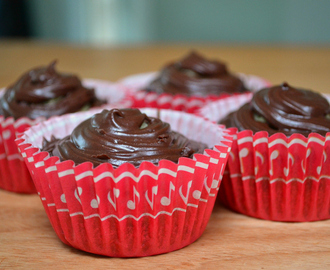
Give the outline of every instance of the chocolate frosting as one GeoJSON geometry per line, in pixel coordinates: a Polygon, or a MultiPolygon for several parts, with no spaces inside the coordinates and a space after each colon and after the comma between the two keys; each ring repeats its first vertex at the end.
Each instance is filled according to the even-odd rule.
{"type": "Polygon", "coordinates": [[[224,93],[231,94],[236,93],[240,93],[248,91],[241,80],[237,77],[229,73],[225,64],[218,61],[210,61],[204,58],[195,52],[192,52],[180,61],[168,65],[161,71],[159,76],[146,87],[147,92],[156,92],[159,94],[166,93],[174,95],[176,94],[180,94],[188,96],[195,96],[204,97],[213,95],[217,96],[224,93]]]}
{"type": "Polygon", "coordinates": [[[238,110],[230,114],[224,119],[220,123],[224,124],[228,127],[236,127],[240,130],[250,129],[254,132],[261,131],[266,131],[270,134],[281,132],[289,136],[294,133],[300,133],[306,136],[311,132],[315,132],[324,136],[330,129],[330,106],[328,101],[321,95],[310,90],[300,89],[292,87],[285,82],[281,85],[263,89],[255,93],[251,102],[244,105],[238,110]]]}
{"type": "Polygon", "coordinates": [[[202,153],[207,146],[204,144],[192,141],[180,134],[170,130],[170,125],[157,118],[150,117],[136,109],[113,109],[109,111],[105,110],[84,121],[74,129],[71,135],[59,140],[44,141],[43,151],[49,151],[51,155],[58,156],[61,161],[68,160],[73,160],[76,165],[87,161],[93,162],[94,166],[107,162],[116,167],[126,162],[131,162],[134,166],[138,166],[144,161],[149,161],[156,164],[162,159],[165,159],[177,162],[180,157],[191,157],[195,153],[202,153]]]}
{"type": "Polygon", "coordinates": [[[20,79],[12,86],[8,88],[3,96],[0,100],[0,115],[7,117],[12,116],[16,119],[24,116],[33,119],[42,116],[48,118],[55,115],[61,115],[67,113],[75,112],[91,106],[98,106],[105,102],[97,100],[93,89],[83,87],[79,78],[75,75],[59,73],[55,70],[56,60],[46,67],[39,67],[31,70],[22,75],[20,79]]]}

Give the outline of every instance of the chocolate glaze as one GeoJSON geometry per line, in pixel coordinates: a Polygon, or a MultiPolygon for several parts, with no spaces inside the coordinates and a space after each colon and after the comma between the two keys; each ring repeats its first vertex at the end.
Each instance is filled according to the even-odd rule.
{"type": "Polygon", "coordinates": [[[161,71],[159,76],[147,86],[145,90],[149,92],[156,92],[159,94],[166,93],[174,95],[176,94],[180,94],[188,96],[195,96],[204,97],[213,95],[217,96],[223,93],[227,93],[231,94],[244,92],[248,91],[241,80],[237,77],[229,73],[225,64],[217,61],[210,61],[204,58],[195,52],[192,52],[180,61],[168,65],[161,71]]]}
{"type": "Polygon", "coordinates": [[[191,157],[195,153],[202,153],[207,146],[204,144],[192,141],[180,134],[170,130],[170,125],[157,118],[149,117],[142,113],[137,109],[113,109],[109,111],[104,110],[78,125],[73,131],[71,135],[59,140],[44,141],[43,151],[48,151],[51,155],[58,156],[61,161],[68,160],[73,160],[76,165],[87,161],[93,162],[94,166],[107,162],[116,167],[126,162],[131,162],[134,166],[138,166],[144,161],[149,161],[156,164],[162,159],[170,160],[174,162],[178,161],[179,157],[191,157]]]}
{"type": "Polygon", "coordinates": [[[40,116],[48,118],[52,116],[79,111],[85,107],[96,106],[100,105],[105,102],[97,100],[93,89],[83,87],[79,78],[75,75],[59,73],[55,70],[56,60],[46,67],[39,67],[31,70],[22,75],[20,79],[12,86],[8,88],[3,96],[0,100],[0,115],[7,117],[12,116],[16,119],[25,116],[34,119],[40,116]]]}
{"type": "Polygon", "coordinates": [[[254,94],[252,101],[244,105],[238,110],[230,114],[224,119],[220,123],[224,124],[228,127],[237,127],[240,131],[247,129],[251,130],[255,132],[263,130],[268,132],[269,134],[273,134],[277,132],[281,132],[289,136],[295,133],[300,133],[306,136],[311,132],[315,132],[324,136],[330,129],[330,106],[327,100],[321,95],[312,91],[303,89],[299,89],[292,87],[284,82],[282,85],[264,89],[254,94]]]}

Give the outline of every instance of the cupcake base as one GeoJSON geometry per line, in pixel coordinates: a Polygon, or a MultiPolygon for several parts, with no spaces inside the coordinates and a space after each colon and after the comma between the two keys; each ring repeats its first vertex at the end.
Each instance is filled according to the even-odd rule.
{"type": "Polygon", "coordinates": [[[258,132],[254,136],[250,130],[237,133],[237,138],[233,143],[228,163],[219,194],[219,200],[227,207],[237,212],[257,218],[278,221],[298,222],[324,220],[330,218],[330,147],[329,143],[330,133],[325,138],[318,134],[313,133],[307,138],[299,134],[295,134],[288,138],[283,134],[279,133],[269,137],[266,132],[258,132]]]}
{"type": "Polygon", "coordinates": [[[31,126],[43,120],[41,117],[35,120],[31,120],[27,118],[22,118],[16,121],[11,117],[5,119],[3,116],[0,116],[0,188],[8,191],[20,193],[37,193],[35,188],[29,172],[22,157],[21,156],[17,147],[15,143],[16,135],[24,131],[31,126]]]}
{"type": "MultiPolygon", "coordinates": [[[[64,224],[67,224],[65,230],[57,231],[58,236],[62,235],[61,241],[66,244],[73,247],[87,252],[106,256],[117,257],[142,257],[166,253],[180,249],[196,241],[202,234],[209,220],[205,220],[201,226],[189,228],[188,224],[196,224],[194,218],[198,214],[196,208],[191,207],[185,212],[178,210],[171,213],[164,213],[156,217],[152,216],[144,216],[138,219],[130,218],[119,220],[114,217],[105,218],[101,219],[96,217],[92,218],[87,218],[81,215],[72,216],[68,213],[63,213],[57,216],[58,221],[51,220],[53,228],[58,228],[58,222],[64,229],[64,224]]],[[[50,213],[57,209],[49,209],[48,214],[54,217],[55,213],[50,213]]]]}

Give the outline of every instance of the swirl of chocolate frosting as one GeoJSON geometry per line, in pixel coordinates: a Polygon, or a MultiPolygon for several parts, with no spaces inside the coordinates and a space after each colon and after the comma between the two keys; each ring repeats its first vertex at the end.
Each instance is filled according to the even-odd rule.
{"type": "Polygon", "coordinates": [[[330,129],[330,106],[328,101],[321,95],[310,90],[300,89],[292,87],[285,82],[281,85],[263,89],[254,94],[252,101],[244,105],[236,111],[230,114],[224,119],[219,122],[229,127],[236,127],[240,130],[250,129],[254,132],[261,131],[266,131],[271,135],[280,131],[288,136],[294,133],[300,133],[306,136],[311,132],[315,132],[324,136],[330,129]]]}
{"type": "Polygon", "coordinates": [[[25,116],[34,119],[40,116],[48,118],[55,115],[59,115],[79,111],[92,106],[98,106],[105,102],[97,100],[93,89],[83,87],[79,78],[75,75],[59,73],[55,70],[56,61],[53,61],[48,67],[39,67],[31,70],[22,75],[20,79],[12,86],[7,89],[0,101],[0,115],[7,117],[12,116],[16,119],[25,116]]]}
{"type": "Polygon", "coordinates": [[[87,161],[92,162],[94,166],[107,162],[117,167],[126,162],[131,162],[134,166],[138,166],[144,161],[149,161],[156,164],[162,159],[165,159],[177,162],[180,157],[191,157],[195,153],[202,153],[207,146],[204,144],[189,140],[184,136],[171,130],[169,124],[157,118],[150,117],[136,109],[113,109],[109,111],[105,110],[84,121],[74,129],[71,135],[59,140],[53,138],[51,142],[44,141],[43,151],[48,151],[51,155],[58,156],[61,161],[68,160],[73,160],[76,165],[87,161]]]}
{"type": "Polygon", "coordinates": [[[145,90],[149,92],[155,92],[159,94],[166,93],[174,95],[176,94],[180,94],[188,96],[193,96],[204,97],[213,95],[218,96],[223,93],[231,94],[236,93],[240,93],[248,91],[241,80],[237,77],[229,73],[225,64],[218,61],[210,61],[195,52],[192,52],[180,61],[175,62],[164,67],[157,78],[148,85],[145,90]]]}

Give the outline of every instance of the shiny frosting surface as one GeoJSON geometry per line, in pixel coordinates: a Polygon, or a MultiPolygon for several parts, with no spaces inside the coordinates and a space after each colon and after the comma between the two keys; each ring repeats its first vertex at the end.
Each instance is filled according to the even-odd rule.
{"type": "Polygon", "coordinates": [[[56,60],[46,67],[38,67],[23,74],[17,82],[6,90],[3,96],[0,100],[0,114],[6,117],[12,116],[16,119],[25,116],[34,119],[40,116],[48,118],[55,115],[61,115],[67,113],[75,112],[91,106],[101,105],[103,103],[97,100],[93,89],[83,87],[80,80],[77,76],[70,74],[58,73],[55,69],[56,60]]]}
{"type": "Polygon", "coordinates": [[[330,131],[330,106],[328,101],[321,95],[310,90],[300,89],[295,88],[286,83],[269,88],[263,89],[254,94],[251,103],[246,104],[236,111],[230,114],[220,122],[228,127],[236,127],[240,130],[250,129],[254,132],[261,131],[266,131],[270,134],[281,132],[287,135],[295,133],[300,133],[304,135],[314,132],[324,135],[330,131]]]}
{"type": "Polygon", "coordinates": [[[166,93],[174,95],[176,94],[180,94],[188,96],[195,96],[204,97],[213,95],[217,96],[224,93],[231,94],[244,92],[248,91],[241,80],[237,77],[229,73],[225,64],[221,62],[208,60],[195,52],[192,52],[180,61],[169,64],[162,69],[159,76],[146,87],[146,90],[150,92],[156,92],[159,94],[166,93]]]}
{"type": "Polygon", "coordinates": [[[58,156],[61,161],[68,160],[73,160],[77,165],[86,161],[92,162],[96,166],[102,163],[109,162],[116,168],[123,163],[129,162],[138,167],[145,160],[157,164],[161,159],[165,159],[177,162],[180,157],[191,157],[195,153],[202,153],[207,146],[204,144],[189,140],[184,136],[171,130],[169,124],[157,118],[150,117],[136,109],[113,109],[109,111],[105,110],[84,121],[74,129],[71,135],[59,140],[44,141],[44,146],[43,151],[48,151],[51,155],[58,156]]]}

